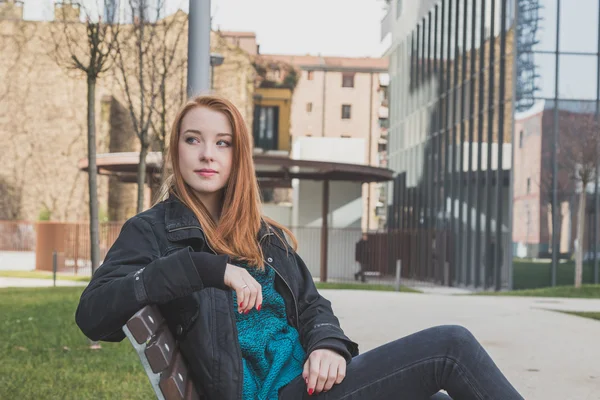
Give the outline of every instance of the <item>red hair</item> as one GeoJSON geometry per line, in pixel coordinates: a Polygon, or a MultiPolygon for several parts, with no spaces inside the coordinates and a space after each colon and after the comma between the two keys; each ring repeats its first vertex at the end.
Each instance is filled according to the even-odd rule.
{"type": "Polygon", "coordinates": [[[239,111],[229,100],[212,95],[191,98],[178,113],[172,127],[169,145],[165,159],[173,170],[164,182],[160,197],[164,198],[167,192],[176,197],[196,215],[205,234],[208,244],[219,254],[225,254],[260,268],[264,267],[263,253],[257,238],[263,219],[269,225],[282,229],[292,242],[293,248],[297,248],[297,242],[291,231],[282,225],[262,215],[260,193],[253,160],[253,140],[239,111]],[[179,166],[178,144],[181,132],[181,121],[188,111],[198,107],[205,107],[223,114],[227,117],[233,131],[233,160],[231,173],[224,190],[221,216],[217,225],[206,208],[194,194],[193,190],[183,179],[179,166]]]}

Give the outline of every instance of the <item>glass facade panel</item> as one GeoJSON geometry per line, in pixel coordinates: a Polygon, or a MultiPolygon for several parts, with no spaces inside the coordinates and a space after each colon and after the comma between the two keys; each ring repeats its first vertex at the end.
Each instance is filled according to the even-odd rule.
{"type": "Polygon", "coordinates": [[[562,0],[560,4],[560,17],[559,52],[576,52],[597,53],[598,49],[598,0],[578,0],[575,2],[567,0],[562,0]]]}
{"type": "Polygon", "coordinates": [[[554,98],[555,94],[555,86],[556,58],[555,54],[544,54],[536,53],[533,58],[536,67],[535,72],[537,76],[535,83],[536,90],[535,97],[542,98],[554,98]]]}
{"type": "Polygon", "coordinates": [[[595,56],[587,56],[559,54],[559,98],[568,99],[596,99],[596,89],[598,77],[597,66],[598,68],[598,58],[595,56]]]}
{"type": "MultiPolygon", "coordinates": [[[[390,209],[392,225],[410,236],[407,246],[410,257],[405,264],[407,277],[439,283],[491,288],[511,287],[511,259],[525,253],[527,257],[548,257],[551,247],[551,209],[548,205],[548,193],[541,194],[539,182],[548,180],[552,169],[544,165],[553,135],[555,112],[562,118],[570,113],[595,113],[597,102],[599,0],[522,0],[451,0],[440,0],[429,10],[420,10],[404,37],[396,38],[392,77],[391,136],[389,143],[390,165],[395,173],[390,209]],[[557,57],[557,18],[560,14],[559,52],[557,57]],[[507,19],[505,35],[501,28],[503,7],[507,19]],[[558,108],[554,109],[555,87],[558,75],[558,108]],[[511,144],[513,130],[517,136],[517,146],[511,144]],[[527,199],[520,201],[516,193],[526,193],[527,199]],[[493,62],[489,51],[493,39],[494,53],[493,62]],[[515,178],[516,170],[527,174],[515,178]]],[[[416,5],[405,1],[405,16],[410,15],[416,5]]],[[[565,202],[563,207],[574,207],[566,215],[576,215],[576,205],[565,202]]],[[[567,244],[567,254],[572,248],[572,238],[563,240],[567,244]]],[[[573,221],[563,221],[566,226],[572,226],[573,221]]]]}
{"type": "MultiPolygon", "coordinates": [[[[556,51],[556,34],[557,0],[539,0],[537,2],[540,6],[537,12],[532,13],[533,15],[527,15],[521,12],[520,23],[524,24],[529,22],[538,29],[535,30],[535,38],[539,43],[534,46],[535,51],[556,51]],[[536,13],[539,20],[535,21],[536,13]]],[[[562,0],[563,3],[567,1],[562,0]]]]}

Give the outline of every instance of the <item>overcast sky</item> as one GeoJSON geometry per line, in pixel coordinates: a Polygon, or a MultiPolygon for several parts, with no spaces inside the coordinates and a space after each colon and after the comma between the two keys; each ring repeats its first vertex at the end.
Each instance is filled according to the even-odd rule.
{"type": "MultiPolygon", "coordinates": [[[[382,55],[386,47],[379,42],[380,24],[383,13],[383,0],[212,0],[213,29],[255,32],[263,53],[298,54],[320,54],[324,55],[361,57],[366,56],[377,57],[382,55]]],[[[25,0],[24,19],[40,20],[52,18],[52,10],[53,0],[25,0]]],[[[167,0],[167,12],[172,12],[179,8],[187,9],[188,0],[167,0]]]]}

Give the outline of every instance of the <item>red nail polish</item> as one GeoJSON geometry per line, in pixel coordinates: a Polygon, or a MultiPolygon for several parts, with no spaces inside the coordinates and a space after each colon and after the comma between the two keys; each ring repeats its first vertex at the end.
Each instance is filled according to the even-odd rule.
{"type": "Polygon", "coordinates": [[[260,311],[262,306],[263,305],[259,305],[257,308],[257,311],[260,311]]]}
{"type": "Polygon", "coordinates": [[[249,313],[250,311],[251,310],[246,310],[244,313],[245,315],[249,313]]]}
{"type": "Polygon", "coordinates": [[[314,389],[310,388],[308,391],[308,394],[311,395],[314,393],[314,389]]]}
{"type": "Polygon", "coordinates": [[[240,304],[240,308],[243,308],[244,304],[243,302],[241,303],[240,304]]]}

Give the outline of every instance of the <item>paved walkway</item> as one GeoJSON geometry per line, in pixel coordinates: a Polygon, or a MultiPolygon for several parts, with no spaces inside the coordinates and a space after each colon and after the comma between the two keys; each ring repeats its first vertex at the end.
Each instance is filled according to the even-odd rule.
{"type": "MultiPolygon", "coordinates": [[[[574,299],[467,296],[451,296],[440,294],[416,294],[372,291],[322,290],[322,294],[332,301],[334,310],[347,334],[359,343],[362,353],[382,344],[432,326],[446,324],[460,324],[471,330],[513,384],[527,400],[600,400],[600,322],[549,310],[578,311],[600,311],[600,300],[574,299]]],[[[46,287],[54,284],[51,279],[0,278],[0,287],[46,287]]],[[[86,282],[56,281],[59,286],[85,286],[86,282]]]]}
{"type": "MultiPolygon", "coordinates": [[[[0,288],[13,287],[51,287],[54,283],[52,279],[43,279],[21,278],[16,278],[0,277],[0,288]]],[[[57,286],[87,286],[87,282],[82,282],[63,280],[57,280],[56,283],[57,286]]]]}
{"type": "Polygon", "coordinates": [[[432,326],[444,324],[460,324],[470,329],[483,345],[513,384],[527,400],[600,400],[600,322],[588,319],[551,311],[547,309],[600,311],[600,300],[522,298],[471,296],[453,296],[361,291],[339,291],[323,290],[321,294],[330,299],[346,333],[359,343],[362,353],[382,344],[432,326]]]}

